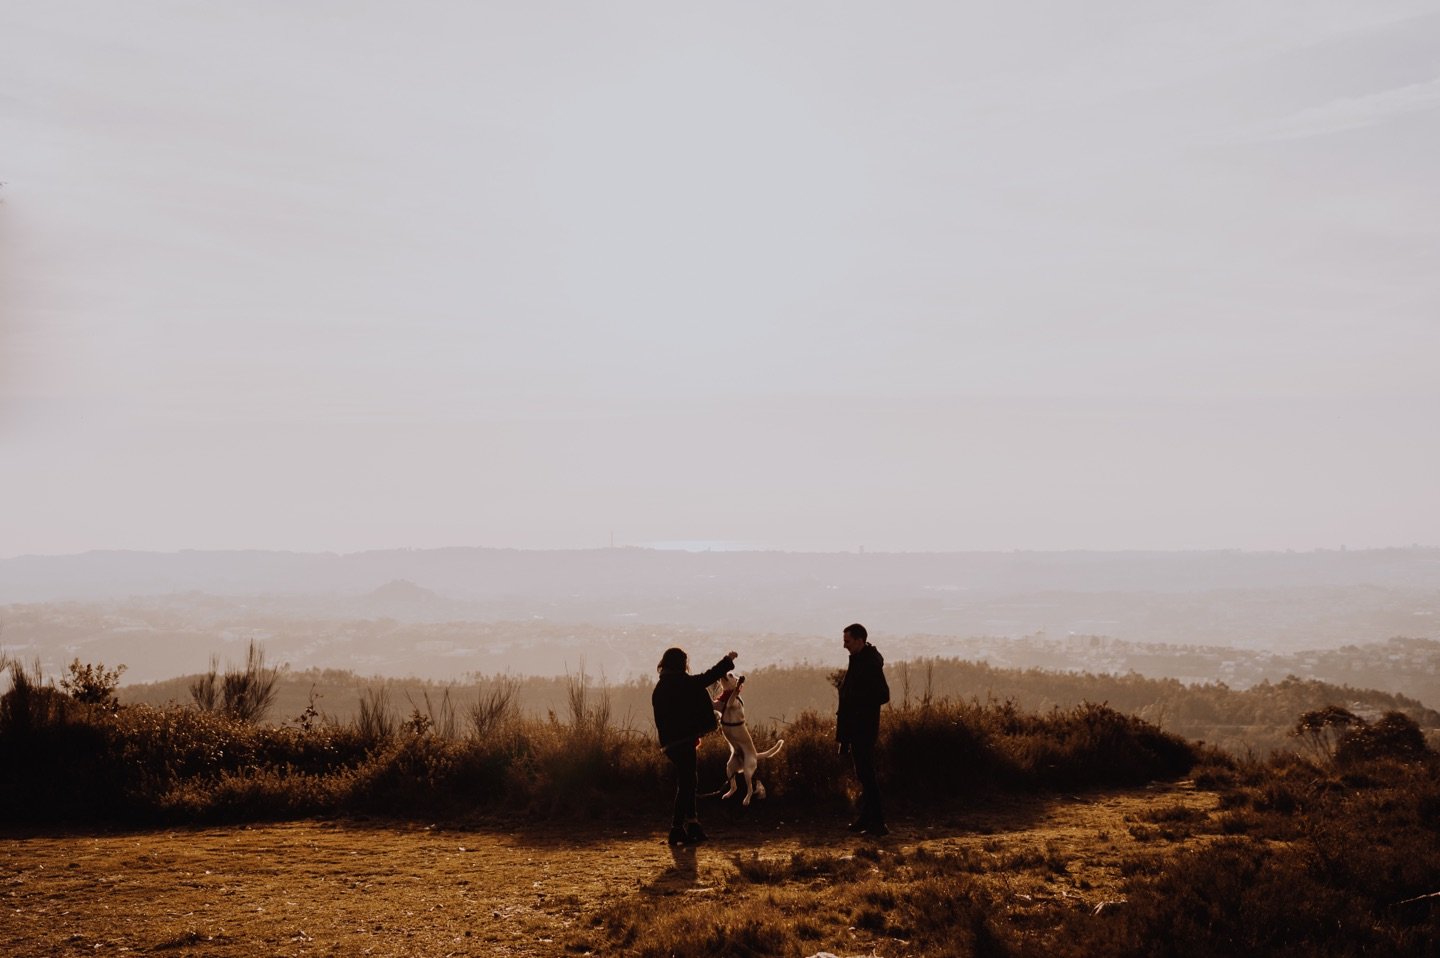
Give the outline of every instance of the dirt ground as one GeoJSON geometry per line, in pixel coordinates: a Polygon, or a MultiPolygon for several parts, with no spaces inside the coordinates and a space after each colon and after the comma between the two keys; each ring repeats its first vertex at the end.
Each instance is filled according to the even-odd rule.
{"type": "MultiPolygon", "coordinates": [[[[99,834],[22,834],[0,831],[0,954],[16,957],[124,953],[223,956],[554,956],[586,953],[573,945],[596,911],[620,903],[636,908],[652,907],[658,896],[715,894],[739,856],[786,857],[797,850],[846,852],[865,841],[844,831],[842,822],[785,823],[761,810],[733,820],[717,810],[704,816],[712,840],[691,853],[667,848],[662,825],[585,823],[509,829],[331,821],[99,834]]],[[[1065,870],[1017,868],[1010,889],[1019,904],[1040,908],[1064,898],[1068,906],[1101,907],[1120,898],[1120,860],[1157,840],[1147,814],[1177,807],[1213,812],[1214,796],[1183,783],[1130,791],[1012,802],[958,816],[943,826],[899,818],[884,844],[901,849],[973,846],[992,854],[1060,858],[1070,863],[1065,870]]],[[[841,955],[872,954],[875,942],[837,941],[829,950],[841,955]]]]}

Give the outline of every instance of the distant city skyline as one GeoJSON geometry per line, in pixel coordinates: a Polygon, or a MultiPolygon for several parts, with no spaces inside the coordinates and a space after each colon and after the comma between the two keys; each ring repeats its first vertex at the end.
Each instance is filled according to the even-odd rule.
{"type": "Polygon", "coordinates": [[[1269,550],[1440,545],[1434,478],[1440,471],[1440,220],[1439,2],[1432,0],[1221,2],[851,3],[539,6],[516,2],[317,5],[15,0],[0,16],[0,558],[97,550],[262,549],[347,552],[402,547],[599,548],[614,544],[740,543],[791,551],[1269,550]]]}

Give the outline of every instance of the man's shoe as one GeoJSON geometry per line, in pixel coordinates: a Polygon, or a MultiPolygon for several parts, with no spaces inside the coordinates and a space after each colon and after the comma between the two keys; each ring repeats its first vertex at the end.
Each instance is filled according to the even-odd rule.
{"type": "Polygon", "coordinates": [[[848,831],[856,833],[864,832],[869,827],[867,822],[863,820],[857,820],[848,824],[846,827],[848,831]]]}
{"type": "Polygon", "coordinates": [[[686,843],[686,833],[681,827],[677,826],[671,828],[666,842],[671,846],[679,846],[686,843]]]}
{"type": "Polygon", "coordinates": [[[707,836],[698,822],[692,822],[685,825],[684,835],[686,843],[692,845],[701,843],[707,841],[707,836]]]}
{"type": "Polygon", "coordinates": [[[877,823],[866,826],[862,831],[862,834],[876,838],[883,837],[889,834],[890,831],[886,825],[882,823],[877,823]]]}

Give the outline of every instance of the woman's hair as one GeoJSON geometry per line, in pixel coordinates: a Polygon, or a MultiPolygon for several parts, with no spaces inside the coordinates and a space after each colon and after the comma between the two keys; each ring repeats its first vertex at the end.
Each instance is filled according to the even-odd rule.
{"type": "Polygon", "coordinates": [[[657,666],[657,672],[671,670],[688,671],[688,657],[685,651],[677,647],[671,647],[664,652],[657,666]]]}

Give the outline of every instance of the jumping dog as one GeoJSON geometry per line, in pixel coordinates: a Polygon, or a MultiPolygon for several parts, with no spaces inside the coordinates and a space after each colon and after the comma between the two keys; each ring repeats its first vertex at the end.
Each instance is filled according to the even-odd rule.
{"type": "Polygon", "coordinates": [[[721,695],[713,704],[719,716],[721,729],[730,747],[730,755],[725,769],[729,787],[721,796],[722,800],[732,797],[738,790],[737,774],[743,773],[746,781],[746,789],[742,804],[749,807],[752,797],[765,798],[765,788],[756,778],[758,759],[774,756],[784,744],[784,738],[777,741],[775,745],[763,752],[757,750],[747,725],[744,706],[740,693],[746,677],[727,674],[721,679],[721,695]]]}

